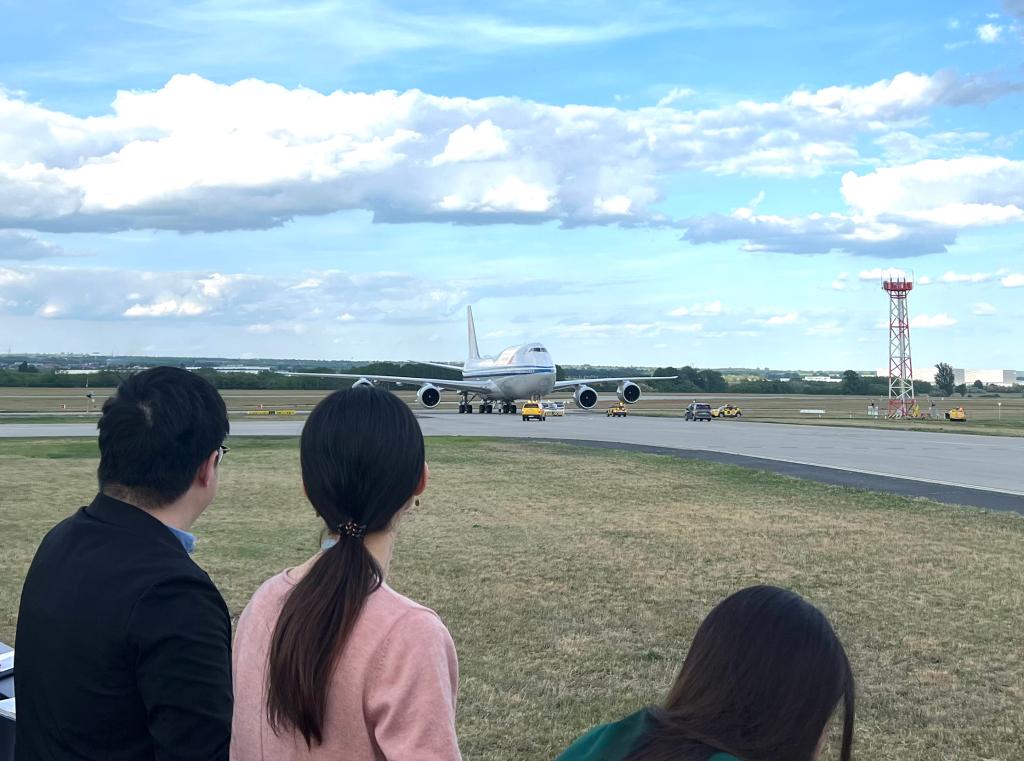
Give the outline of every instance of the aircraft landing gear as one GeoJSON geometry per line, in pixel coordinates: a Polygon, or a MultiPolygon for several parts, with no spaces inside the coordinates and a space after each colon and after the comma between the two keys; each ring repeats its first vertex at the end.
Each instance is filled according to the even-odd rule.
{"type": "Polygon", "coordinates": [[[480,414],[489,414],[493,413],[493,403],[481,403],[479,406],[479,410],[480,414]]]}
{"type": "Polygon", "coordinates": [[[513,403],[503,402],[500,409],[501,414],[516,414],[517,410],[517,406],[513,403]]]}

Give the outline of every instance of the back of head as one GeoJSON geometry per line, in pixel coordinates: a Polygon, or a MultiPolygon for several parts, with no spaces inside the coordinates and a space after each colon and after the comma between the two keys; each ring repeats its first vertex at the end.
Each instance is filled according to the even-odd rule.
{"type": "Polygon", "coordinates": [[[422,475],[424,460],[424,443],[418,422],[408,406],[392,393],[372,387],[361,386],[335,392],[320,402],[310,415],[301,437],[301,462],[303,483],[307,496],[329,530],[336,532],[339,525],[349,521],[364,526],[366,534],[385,529],[416,488],[422,475]]]}
{"type": "Polygon", "coordinates": [[[335,392],[320,402],[310,415],[301,437],[301,468],[306,495],[330,532],[338,534],[338,542],[324,552],[289,593],[273,631],[267,674],[267,715],[274,732],[295,731],[310,746],[322,742],[329,688],[335,664],[368,596],[384,581],[382,571],[362,541],[364,535],[387,530],[399,512],[415,494],[424,474],[424,442],[417,420],[407,404],[388,391],[362,386],[335,392]]]}
{"type": "Polygon", "coordinates": [[[841,701],[844,709],[842,761],[851,759],[854,715],[854,680],[845,651],[828,620],[819,610],[793,592],[770,586],[756,586],[739,591],[716,606],[699,627],[681,671],[663,707],[652,711],[652,731],[630,757],[630,761],[705,760],[716,751],[723,751],[746,761],[813,761],[825,730],[841,701]]]}
{"type": "Polygon", "coordinates": [[[127,494],[140,506],[156,508],[173,502],[188,491],[200,465],[222,444],[229,431],[226,407],[218,391],[207,381],[194,373],[175,367],[156,367],[132,375],[120,384],[115,394],[104,403],[98,427],[101,458],[98,470],[99,489],[117,496],[127,494]]]}

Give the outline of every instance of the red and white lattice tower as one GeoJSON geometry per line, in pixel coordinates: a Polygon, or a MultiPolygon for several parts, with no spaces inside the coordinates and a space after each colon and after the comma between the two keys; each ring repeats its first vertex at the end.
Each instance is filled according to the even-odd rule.
{"type": "Polygon", "coordinates": [[[912,278],[896,274],[889,276],[883,276],[882,287],[888,294],[890,298],[889,361],[889,390],[888,413],[889,417],[910,417],[915,403],[910,338],[910,326],[907,302],[909,294],[913,287],[912,278]]]}

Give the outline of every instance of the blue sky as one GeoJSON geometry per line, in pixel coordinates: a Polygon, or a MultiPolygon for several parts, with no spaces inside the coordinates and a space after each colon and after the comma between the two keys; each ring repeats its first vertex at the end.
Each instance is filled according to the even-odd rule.
{"type": "Polygon", "coordinates": [[[916,364],[1024,368],[1019,327],[1024,311],[1024,65],[1024,2],[786,4],[719,2],[408,3],[386,2],[0,2],[0,342],[13,350],[334,358],[456,359],[464,355],[463,309],[473,303],[487,351],[530,338],[544,340],[561,363],[874,369],[885,365],[887,303],[878,285],[881,272],[900,268],[918,279],[910,304],[916,364]]]}

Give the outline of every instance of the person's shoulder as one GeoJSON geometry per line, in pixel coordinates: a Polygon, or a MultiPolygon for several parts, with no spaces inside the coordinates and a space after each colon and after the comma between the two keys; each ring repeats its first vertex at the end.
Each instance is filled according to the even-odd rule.
{"type": "Polygon", "coordinates": [[[447,635],[447,629],[439,616],[434,610],[411,599],[396,591],[385,583],[380,586],[367,600],[367,608],[373,610],[375,614],[387,620],[393,625],[401,623],[402,628],[413,628],[432,631],[442,631],[447,635]]]}
{"type": "Polygon", "coordinates": [[[590,730],[576,740],[558,757],[555,761],[620,761],[632,750],[647,726],[648,709],[642,709],[618,721],[598,726],[590,730]]]}
{"type": "Polygon", "coordinates": [[[242,613],[239,623],[239,628],[245,622],[255,619],[262,620],[276,620],[285,599],[295,585],[289,578],[286,571],[281,571],[263,582],[249,600],[242,613]]]}

